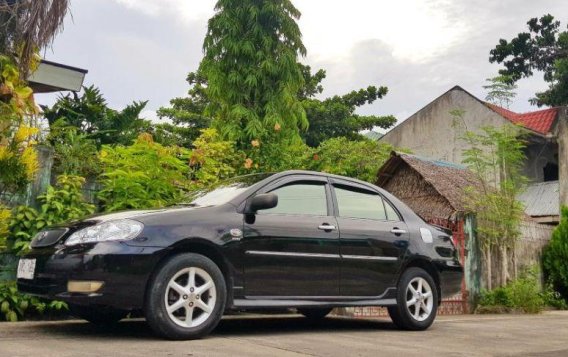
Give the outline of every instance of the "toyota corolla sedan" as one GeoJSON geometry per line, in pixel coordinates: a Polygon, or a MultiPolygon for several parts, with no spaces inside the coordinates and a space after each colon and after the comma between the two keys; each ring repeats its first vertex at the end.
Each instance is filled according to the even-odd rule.
{"type": "Polygon", "coordinates": [[[226,311],[293,308],[310,319],[322,319],[335,307],[385,306],[397,327],[409,330],[424,330],[432,324],[442,297],[456,294],[460,289],[463,272],[451,237],[448,233],[425,222],[396,197],[371,184],[350,178],[308,171],[287,171],[275,174],[260,174],[238,177],[196,194],[190,203],[170,208],[141,211],[128,211],[91,217],[40,232],[31,243],[32,251],[20,259],[18,269],[18,287],[21,292],[67,302],[75,315],[97,324],[116,323],[130,312],[142,312],[152,329],[159,335],[169,339],[193,339],[203,337],[212,331],[226,311]]]}

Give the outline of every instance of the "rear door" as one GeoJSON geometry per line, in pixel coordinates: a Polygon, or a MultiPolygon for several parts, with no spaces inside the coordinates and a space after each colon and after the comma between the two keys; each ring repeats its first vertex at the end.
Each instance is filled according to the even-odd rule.
{"type": "Polygon", "coordinates": [[[256,215],[245,219],[244,230],[244,237],[241,243],[245,261],[245,293],[247,297],[277,298],[339,296],[339,271],[340,267],[339,244],[339,236],[331,202],[331,191],[326,177],[296,175],[292,178],[284,178],[257,193],[273,192],[278,195],[278,204],[275,208],[259,211],[256,215]]]}
{"type": "Polygon", "coordinates": [[[398,212],[392,204],[377,192],[363,185],[334,180],[332,184],[336,209],[337,220],[340,232],[340,253],[342,258],[341,267],[340,289],[342,296],[375,297],[381,296],[390,287],[396,284],[395,280],[399,271],[403,257],[408,245],[407,225],[402,221],[398,212]]]}

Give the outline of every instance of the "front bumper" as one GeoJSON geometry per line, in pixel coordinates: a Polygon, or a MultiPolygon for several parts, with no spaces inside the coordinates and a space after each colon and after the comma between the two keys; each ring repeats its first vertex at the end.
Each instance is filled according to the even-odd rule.
{"type": "Polygon", "coordinates": [[[61,300],[69,303],[83,305],[101,305],[130,310],[138,309],[143,307],[146,285],[152,271],[165,252],[164,248],[131,246],[121,242],[104,242],[102,243],[88,244],[71,247],[60,246],[38,249],[34,249],[22,258],[27,259],[36,259],[36,265],[33,279],[17,279],[18,291],[45,298],[61,300]],[[67,291],[67,284],[69,280],[78,281],[103,281],[104,285],[94,293],[71,293],[67,291]]]}

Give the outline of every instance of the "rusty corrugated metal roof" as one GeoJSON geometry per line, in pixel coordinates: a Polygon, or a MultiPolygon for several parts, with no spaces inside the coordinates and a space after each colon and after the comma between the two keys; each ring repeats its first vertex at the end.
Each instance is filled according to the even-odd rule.
{"type": "Polygon", "coordinates": [[[535,183],[528,186],[525,192],[522,193],[518,198],[525,206],[525,213],[530,216],[536,217],[541,216],[557,216],[560,214],[559,193],[559,181],[550,181],[548,182],[535,183]]]}

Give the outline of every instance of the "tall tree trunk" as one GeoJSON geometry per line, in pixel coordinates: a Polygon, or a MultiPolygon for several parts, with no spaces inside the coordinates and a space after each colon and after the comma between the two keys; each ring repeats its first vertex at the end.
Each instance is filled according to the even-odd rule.
{"type": "Polygon", "coordinates": [[[513,268],[513,278],[515,281],[518,277],[517,259],[516,252],[516,242],[513,242],[512,250],[513,268]]]}
{"type": "Polygon", "coordinates": [[[492,266],[491,247],[489,246],[487,247],[486,248],[486,262],[487,284],[487,288],[488,290],[492,290],[492,266]]]}
{"type": "Polygon", "coordinates": [[[500,285],[504,287],[507,283],[508,279],[508,264],[507,247],[506,245],[502,245],[501,247],[500,245],[501,265],[501,274],[500,285]]]}

